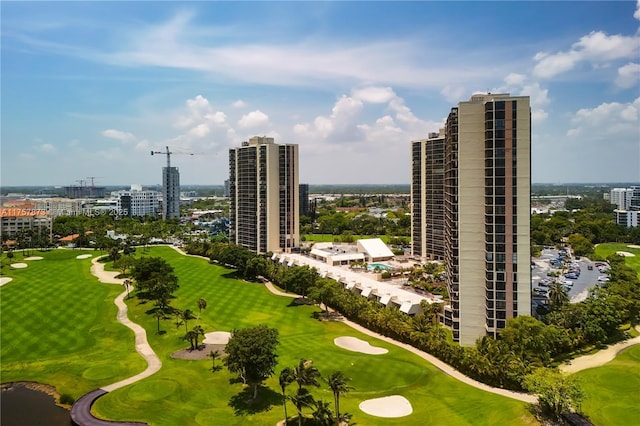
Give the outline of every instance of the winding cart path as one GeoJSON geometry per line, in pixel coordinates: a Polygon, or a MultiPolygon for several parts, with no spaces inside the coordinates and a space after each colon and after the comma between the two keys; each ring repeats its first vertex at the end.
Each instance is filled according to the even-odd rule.
{"type": "MultiPolygon", "coordinates": [[[[149,344],[147,339],[146,332],[141,326],[129,320],[127,314],[128,308],[123,299],[128,295],[126,289],[114,301],[118,309],[117,320],[134,332],[136,350],[147,362],[147,367],[143,372],[131,377],[95,390],[84,395],[75,402],[71,410],[71,419],[75,425],[85,426],[143,425],[147,423],[129,422],[119,422],[107,421],[95,418],[91,413],[91,407],[97,399],[109,392],[131,384],[148,377],[160,370],[162,363],[149,344]]],[[[92,260],[91,272],[101,283],[123,285],[124,280],[116,278],[118,272],[105,271],[104,264],[100,263],[97,257],[92,260]]]]}

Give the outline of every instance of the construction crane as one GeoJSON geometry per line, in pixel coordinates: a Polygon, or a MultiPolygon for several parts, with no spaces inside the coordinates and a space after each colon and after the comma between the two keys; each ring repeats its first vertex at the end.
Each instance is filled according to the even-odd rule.
{"type": "Polygon", "coordinates": [[[191,155],[195,155],[192,153],[188,153],[176,152],[176,153],[169,151],[169,147],[167,145],[166,147],[166,151],[153,151],[153,150],[150,152],[152,156],[158,154],[165,154],[167,158],[167,168],[171,167],[170,166],[170,156],[173,154],[191,155]]]}
{"type": "Polygon", "coordinates": [[[86,179],[90,179],[91,183],[91,187],[92,187],[96,186],[94,184],[94,180],[102,177],[90,176],[88,177],[86,177],[86,179]]]}

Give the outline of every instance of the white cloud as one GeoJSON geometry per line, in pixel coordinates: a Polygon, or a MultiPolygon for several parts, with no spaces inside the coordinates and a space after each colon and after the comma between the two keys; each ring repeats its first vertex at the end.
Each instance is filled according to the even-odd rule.
{"type": "Polygon", "coordinates": [[[640,38],[638,34],[630,36],[620,35],[609,35],[602,31],[594,31],[582,37],[567,50],[551,54],[542,51],[535,55],[534,59],[537,63],[532,73],[539,78],[550,78],[573,69],[581,62],[588,62],[595,66],[601,66],[615,60],[636,58],[640,52],[640,38]]]}
{"type": "Polygon", "coordinates": [[[618,75],[615,82],[620,87],[625,88],[629,88],[633,87],[637,85],[640,78],[640,64],[631,62],[623,66],[618,69],[618,75]]]}
{"type": "Polygon", "coordinates": [[[385,103],[396,97],[396,93],[389,87],[378,87],[372,86],[370,87],[354,89],[352,91],[352,98],[360,100],[369,103],[385,103]]]}
{"type": "Polygon", "coordinates": [[[526,79],[526,75],[522,74],[514,73],[510,73],[504,80],[506,84],[510,86],[515,85],[523,85],[526,79]]]}
{"type": "Polygon", "coordinates": [[[640,20],[640,0],[637,0],[636,9],[633,16],[634,16],[635,19],[640,20]]]}
{"type": "Polygon", "coordinates": [[[52,153],[57,151],[55,146],[49,143],[47,143],[40,145],[38,148],[43,152],[48,153],[52,153]]]}
{"type": "Polygon", "coordinates": [[[600,138],[613,142],[622,138],[633,142],[637,148],[640,148],[639,140],[640,132],[638,125],[639,119],[640,101],[640,97],[634,101],[629,103],[621,103],[615,102],[607,103],[603,103],[592,109],[586,108],[578,110],[574,115],[571,120],[573,127],[567,132],[567,136],[575,137],[576,136],[586,137],[594,139],[600,138]]]}
{"type": "Polygon", "coordinates": [[[241,108],[246,107],[247,104],[242,100],[240,98],[232,103],[232,106],[235,108],[241,108]]]}
{"type": "Polygon", "coordinates": [[[242,128],[248,128],[265,127],[269,125],[269,116],[259,110],[256,110],[242,116],[242,117],[238,122],[238,126],[242,128]]]}
{"type": "Polygon", "coordinates": [[[136,140],[136,136],[131,133],[118,130],[114,129],[108,129],[101,132],[102,135],[108,138],[117,140],[124,143],[130,142],[136,140]]]}
{"type": "Polygon", "coordinates": [[[445,98],[449,102],[456,103],[461,101],[466,92],[465,88],[461,86],[456,86],[446,85],[440,92],[445,98]]]}
{"type": "Polygon", "coordinates": [[[189,130],[188,135],[193,137],[196,138],[202,138],[208,135],[211,131],[208,125],[202,123],[198,125],[189,130]]]}

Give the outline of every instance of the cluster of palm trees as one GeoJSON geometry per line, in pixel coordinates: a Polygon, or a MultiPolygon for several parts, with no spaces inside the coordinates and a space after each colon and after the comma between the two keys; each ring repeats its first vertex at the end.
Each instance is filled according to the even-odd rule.
{"type": "Polygon", "coordinates": [[[197,303],[199,310],[198,316],[195,315],[191,309],[186,309],[183,311],[176,309],[174,313],[176,317],[176,326],[179,327],[184,324],[185,328],[185,334],[182,339],[190,342],[190,349],[193,350],[198,349],[199,345],[198,342],[199,338],[205,334],[203,327],[198,324],[190,330],[188,328],[188,321],[195,319],[199,321],[202,310],[207,307],[206,299],[200,298],[197,303]]]}
{"type": "Polygon", "coordinates": [[[347,383],[351,379],[346,378],[342,372],[338,371],[333,372],[328,377],[323,378],[317,368],[312,365],[312,360],[301,359],[294,368],[286,367],[280,372],[279,381],[283,397],[283,403],[286,425],[288,421],[287,406],[287,401],[291,401],[297,409],[297,424],[301,426],[304,418],[303,409],[308,408],[313,409],[312,418],[315,425],[340,425],[346,422],[348,424],[350,417],[348,413],[341,414],[339,408],[339,397],[354,388],[347,383]],[[330,408],[330,404],[325,401],[317,400],[312,396],[307,387],[311,386],[320,387],[319,379],[323,379],[334,394],[335,416],[330,408]],[[286,388],[294,382],[298,385],[296,392],[292,395],[286,394],[286,388]]]}

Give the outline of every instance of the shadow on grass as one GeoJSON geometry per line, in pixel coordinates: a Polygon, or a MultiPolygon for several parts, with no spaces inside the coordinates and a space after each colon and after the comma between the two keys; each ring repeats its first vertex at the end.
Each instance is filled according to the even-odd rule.
{"type": "Polygon", "coordinates": [[[251,399],[253,395],[253,390],[251,386],[247,386],[239,393],[231,397],[228,404],[234,409],[234,415],[241,416],[250,415],[262,412],[270,411],[273,406],[280,406],[282,403],[282,395],[264,386],[259,386],[256,400],[251,399]]]}
{"type": "Polygon", "coordinates": [[[297,297],[299,298],[293,298],[287,306],[288,307],[309,306],[311,306],[315,304],[313,301],[307,298],[297,297]]]}

